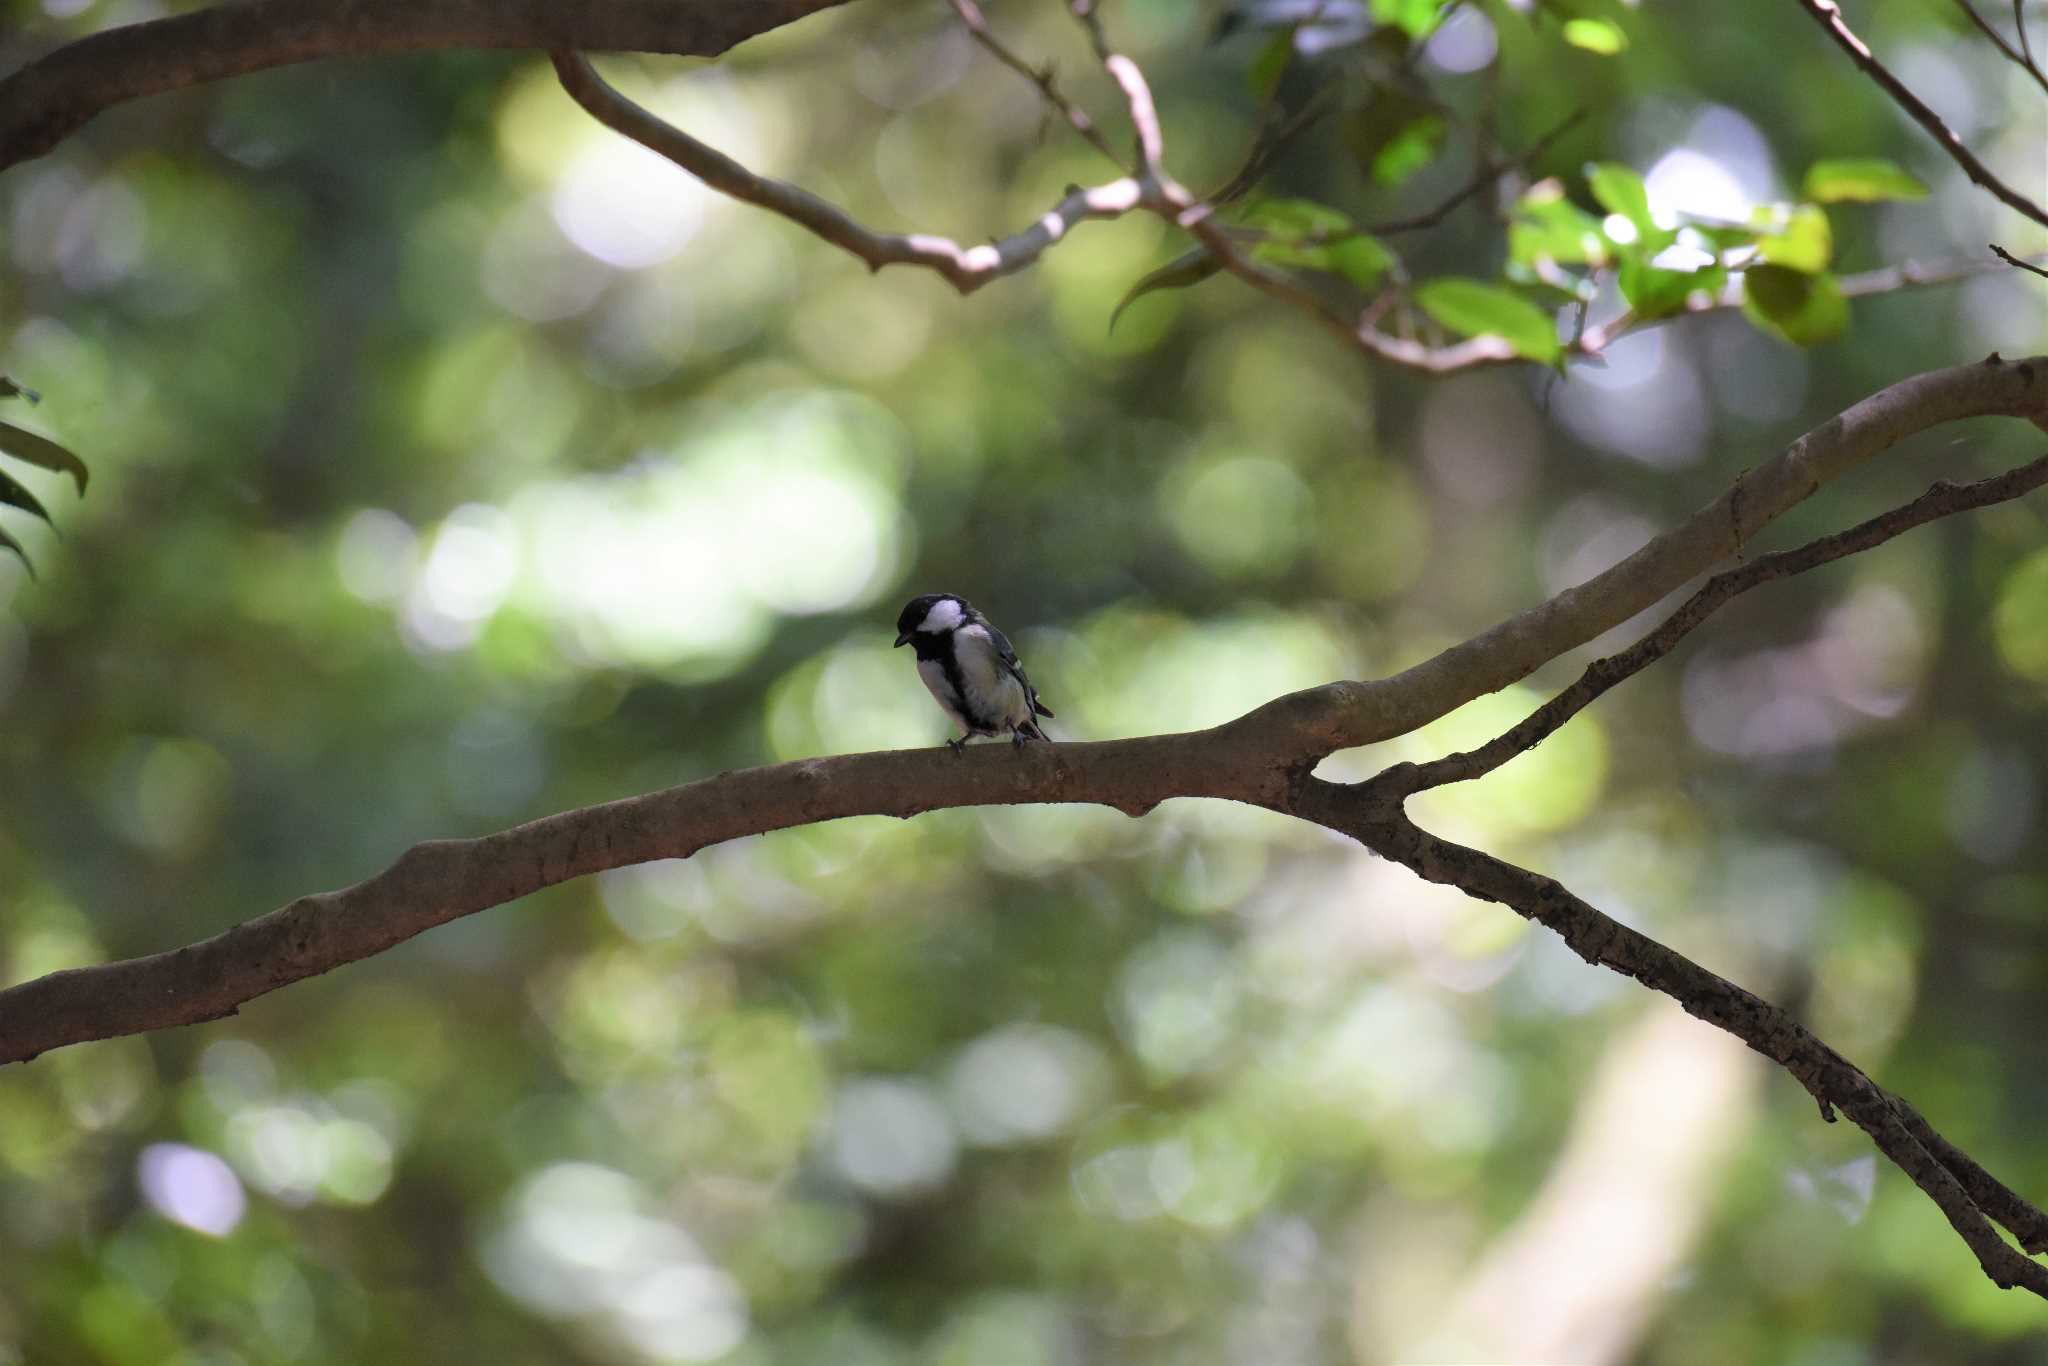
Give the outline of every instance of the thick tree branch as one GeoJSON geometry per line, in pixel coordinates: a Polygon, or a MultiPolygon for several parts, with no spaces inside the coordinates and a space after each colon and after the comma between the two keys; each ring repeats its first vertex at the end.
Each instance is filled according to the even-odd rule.
{"type": "Polygon", "coordinates": [[[2007,364],[1997,359],[1918,377],[1859,404],[1742,479],[1720,501],[1611,571],[1406,673],[1371,684],[1339,684],[1294,695],[1209,731],[1100,743],[859,754],[732,772],[666,791],[563,813],[482,838],[417,844],[379,875],[336,892],[307,896],[203,942],[149,957],[65,970],[0,990],[0,1062],[24,1061],[56,1046],[220,1018],[262,993],[374,954],[441,923],[589,873],[694,852],[737,837],[860,814],[912,815],[945,807],[1088,801],[1140,816],[1169,796],[1203,796],[1251,803],[1341,831],[1426,878],[1505,905],[1555,931],[1586,960],[1636,978],[1785,1067],[1819,1102],[1824,1116],[1845,1112],[1938,1206],[1996,1284],[2048,1295],[2048,1271],[2008,1245],[1991,1223],[2003,1223],[2031,1252],[2048,1248],[2048,1216],[2000,1182],[1785,1012],[1649,937],[1620,925],[1549,878],[1429,834],[1406,817],[1404,799],[1422,786],[1477,776],[1541,739],[1604,690],[1663,654],[1719,604],[1748,588],[1870,548],[1930,519],[2011,498],[2048,482],[2048,458],[1966,487],[1943,484],[1894,512],[1715,578],[1644,642],[1594,667],[1553,703],[1488,746],[1427,765],[1403,764],[1354,787],[1322,782],[1307,770],[1360,723],[1409,729],[1502,682],[1539,639],[1555,655],[1629,599],[1615,580],[1683,572],[1690,556],[1714,556],[1861,459],[1933,421],[1994,411],[2048,419],[2048,359],[2007,364]]]}
{"type": "Polygon", "coordinates": [[[557,50],[551,56],[562,86],[586,111],[603,124],[667,158],[716,191],[780,215],[866,262],[874,271],[891,264],[917,265],[938,273],[963,294],[1029,266],[1079,222],[1122,216],[1140,204],[1141,183],[1128,177],[1091,188],[1074,190],[1028,228],[993,243],[968,247],[937,235],[879,233],[863,225],[837,206],[791,183],[760,176],[631,101],[603,80],[583,56],[557,50]]]}
{"type": "Polygon", "coordinates": [[[129,100],[272,67],[334,57],[446,48],[626,50],[715,57],[741,41],[845,0],[228,0],[191,12],[110,29],[62,46],[0,80],[0,169],[42,155],[103,110],[129,100]]]}
{"type": "Polygon", "coordinates": [[[1982,163],[1955,132],[1893,73],[1876,59],[1869,47],[1849,29],[1836,0],[1798,0],[1801,5],[1843,50],[1894,102],[1929,133],[1970,179],[2019,213],[2048,227],[2048,211],[2008,186],[1982,163]]]}
{"type": "Polygon", "coordinates": [[[75,969],[0,990],[0,1062],[25,1060],[55,1046],[218,1018],[258,995],[381,951],[435,925],[592,872],[654,859],[687,856],[713,842],[861,813],[906,816],[959,806],[1053,802],[1093,802],[1138,815],[1170,796],[1214,796],[1287,811],[1309,768],[1333,750],[1403,734],[1597,636],[1714,564],[1816,488],[1911,433],[1956,418],[1997,413],[2048,420],[2048,357],[2018,362],[1991,361],[1918,376],[1871,397],[1744,476],[1721,499],[1603,574],[1390,679],[1332,684],[1282,698],[1209,731],[1089,744],[977,749],[958,759],[944,749],[840,756],[730,773],[666,791],[555,815],[481,839],[428,842],[406,852],[388,870],[350,888],[309,896],[196,945],[144,958],[75,969]]]}
{"type": "Polygon", "coordinates": [[[1959,418],[2003,414],[2048,424],[2048,357],[2009,362],[1994,356],[1983,362],[1919,375],[1881,391],[1808,432],[1778,455],[1745,472],[1717,499],[1604,572],[1401,673],[1381,680],[1334,683],[1281,698],[1249,714],[1246,723],[1264,724],[1275,714],[1286,716],[1307,757],[1388,739],[1523,677],[1543,664],[1619,625],[1735,553],[1774,519],[1830,482],[1913,434],[1959,418]]]}

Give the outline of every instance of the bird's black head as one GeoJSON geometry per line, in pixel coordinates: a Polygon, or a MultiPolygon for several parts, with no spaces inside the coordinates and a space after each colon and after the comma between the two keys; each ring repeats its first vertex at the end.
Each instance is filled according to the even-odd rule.
{"type": "Polygon", "coordinates": [[[900,613],[897,622],[898,633],[894,644],[899,647],[910,642],[915,634],[923,632],[937,636],[950,631],[968,619],[973,610],[958,595],[947,593],[921,595],[911,600],[900,613]]]}

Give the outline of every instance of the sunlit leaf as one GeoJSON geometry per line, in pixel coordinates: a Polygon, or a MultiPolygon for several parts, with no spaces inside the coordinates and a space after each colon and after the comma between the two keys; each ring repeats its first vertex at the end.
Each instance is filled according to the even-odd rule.
{"type": "Polygon", "coordinates": [[[1433,29],[1445,7],[1440,0],[1372,0],[1371,6],[1374,18],[1382,23],[1396,26],[1413,39],[1421,39],[1433,29]]]}
{"type": "Polygon", "coordinates": [[[1645,183],[1641,175],[1625,165],[1608,162],[1589,164],[1585,171],[1593,197],[1611,213],[1619,215],[1635,225],[1639,232],[1646,233],[1657,231],[1650,209],[1645,183]]]}
{"type": "Polygon", "coordinates": [[[0,450],[40,467],[72,475],[82,496],[86,488],[88,473],[84,463],[72,452],[50,439],[0,421],[0,450]]]}
{"type": "Polygon", "coordinates": [[[1507,341],[1519,355],[1550,364],[1562,354],[1554,318],[1538,306],[1508,290],[1471,279],[1448,277],[1428,281],[1416,288],[1414,296],[1417,304],[1445,327],[1468,336],[1495,335],[1507,341]]]}
{"type": "Polygon", "coordinates": [[[1715,264],[1692,270],[1673,270],[1655,266],[1637,255],[1623,260],[1618,273],[1619,288],[1635,314],[1644,321],[1671,316],[1684,310],[1691,295],[1698,291],[1715,293],[1726,283],[1726,269],[1715,264]]]}
{"type": "Polygon", "coordinates": [[[1843,202],[1874,202],[1890,200],[1913,200],[1925,198],[1929,192],[1925,184],[1891,161],[1879,158],[1849,158],[1818,161],[1809,168],[1804,179],[1804,197],[1820,203],[1843,202]]]}
{"type": "Polygon", "coordinates": [[[1400,184],[1432,161],[1441,147],[1448,126],[1442,117],[1431,113],[1401,129],[1372,160],[1371,173],[1377,182],[1390,186],[1400,184]]]}
{"type": "Polygon", "coordinates": [[[1184,289],[1200,283],[1214,275],[1222,268],[1221,263],[1204,248],[1195,248],[1141,277],[1122,297],[1113,310],[1109,320],[1109,328],[1113,330],[1121,314],[1138,299],[1150,293],[1165,290],[1184,289]]]}
{"type": "Polygon", "coordinates": [[[1826,270],[1832,255],[1832,233],[1825,211],[1813,204],[1801,204],[1788,209],[1783,206],[1759,208],[1753,218],[1762,233],[1757,240],[1759,258],[1764,262],[1811,274],[1826,270]]]}
{"type": "Polygon", "coordinates": [[[1564,22],[1562,35],[1567,43],[1585,50],[1603,55],[1616,55],[1628,47],[1627,37],[1618,26],[1608,21],[1590,18],[1575,18],[1564,22]]]}
{"type": "Polygon", "coordinates": [[[1597,219],[1565,198],[1562,187],[1554,178],[1539,183],[1524,194],[1516,206],[1507,236],[1510,260],[1526,267],[1544,258],[1562,264],[1604,264],[1609,258],[1609,250],[1597,219]]]}
{"type": "Polygon", "coordinates": [[[1384,87],[1377,89],[1364,104],[1344,117],[1343,130],[1345,142],[1360,169],[1382,184],[1398,184],[1435,157],[1448,128],[1441,114],[1426,101],[1402,91],[1384,87]]]}
{"type": "Polygon", "coordinates": [[[1848,317],[1847,302],[1833,274],[1811,274],[1781,265],[1767,264],[1752,267],[1744,273],[1744,313],[1760,327],[1803,347],[1832,340],[1846,328],[1848,317]]]}
{"type": "Polygon", "coordinates": [[[1362,288],[1372,288],[1395,261],[1392,252],[1372,236],[1357,229],[1349,217],[1333,207],[1306,199],[1275,199],[1256,203],[1247,214],[1247,223],[1272,235],[1251,250],[1254,259],[1267,264],[1322,270],[1342,275],[1362,288]]]}
{"type": "Polygon", "coordinates": [[[1372,288],[1394,264],[1395,254],[1377,239],[1361,231],[1331,244],[1328,250],[1332,268],[1360,288],[1372,288]]]}
{"type": "Polygon", "coordinates": [[[51,520],[44,506],[29,490],[4,472],[0,470],[0,503],[18,508],[28,512],[47,523],[51,520]]]}

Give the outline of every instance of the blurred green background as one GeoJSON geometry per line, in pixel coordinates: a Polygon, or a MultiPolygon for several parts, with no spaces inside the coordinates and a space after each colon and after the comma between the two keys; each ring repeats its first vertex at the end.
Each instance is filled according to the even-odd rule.
{"type": "MultiPolygon", "coordinates": [[[[20,466],[63,532],[5,513],[42,577],[0,558],[0,981],[173,947],[380,868],[404,848],[759,762],[938,741],[945,727],[889,633],[916,591],[960,591],[1007,628],[1070,739],[1213,725],[1287,689],[1393,671],[1607,565],[1813,423],[1910,372],[2048,347],[2042,283],[2012,273],[1858,302],[1843,339],[1802,352],[1723,312],[1646,331],[1562,380],[1534,365],[1431,379],[1369,363],[1227,278],[1109,312],[1130,282],[1186,247],[1149,217],[1081,228],[1031,272],[961,300],[934,277],[865,268],[780,221],[719,199],[576,111],[537,54],[434,54],[297,67],[123,107],[0,182],[0,362],[44,402],[6,412],[85,455],[91,493],[20,466]]],[[[1519,1360],[1827,1365],[2048,1362],[2042,1304],[1992,1287],[1929,1201],[1761,1059],[1493,906],[1460,900],[1311,827],[1228,805],[1174,801],[1139,822],[1096,808],[996,809],[834,823],[585,881],[456,923],[203,1027],[66,1049],[0,1072],[0,1363],[918,1363],[922,1366],[1519,1360]]],[[[1681,652],[1494,777],[1420,804],[1431,828],[1533,866],[1800,1015],[2023,1193],[2048,1198],[2048,854],[2038,837],[2048,698],[2048,506],[2035,500],[1940,525],[1731,607],[1681,652]]],[[[1889,156],[1933,187],[1923,202],[1830,208],[1840,268],[2040,246],[1863,81],[1795,4],[1568,8],[1618,25],[1628,49],[1606,56],[1561,42],[1555,15],[1468,4],[1410,66],[1456,112],[1495,107],[1509,149],[1587,109],[1538,166],[1583,204],[1588,159],[1647,172],[1654,203],[1725,216],[1790,196],[1815,158],[1889,156]]],[[[932,3],[862,0],[708,62],[607,59],[621,86],[727,153],[839,200],[870,222],[984,241],[1109,171],[932,3]]],[[[1173,170],[1196,187],[1225,178],[1252,131],[1255,33],[1216,38],[1218,7],[1116,0],[1107,22],[1159,89],[1173,170]]],[[[2042,195],[2040,93],[1933,0],[1886,0],[1850,18],[2022,191],[2042,195]]],[[[2007,421],[1932,432],[1787,518],[1775,545],[2036,453],[2043,438],[2007,421]]],[[[1285,155],[1268,186],[1379,219],[1427,208],[1472,173],[1463,139],[1391,188],[1361,169],[1332,123],[1285,155]]],[[[1487,736],[1574,674],[1589,650],[1400,742],[1326,763],[1341,778],[1487,736]]],[[[990,19],[1109,123],[1116,105],[1059,6],[1005,0],[990,19]]],[[[1393,239],[1415,276],[1498,274],[1503,237],[1483,198],[1430,233],[1393,239]]],[[[5,58],[144,14],[136,4],[12,3],[5,58]]]]}

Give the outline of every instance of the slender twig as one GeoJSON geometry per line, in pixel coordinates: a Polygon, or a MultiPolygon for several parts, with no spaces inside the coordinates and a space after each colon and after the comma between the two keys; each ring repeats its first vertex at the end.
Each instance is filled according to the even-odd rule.
{"type": "Polygon", "coordinates": [[[2038,223],[2048,226],[2048,211],[2016,191],[1990,171],[1936,113],[1875,57],[1869,47],[1848,28],[1836,0],[1797,0],[1853,61],[1942,146],[1970,179],[2016,211],[2038,223]]]}
{"type": "Polygon", "coordinates": [[[2012,0],[2013,19],[2024,62],[2030,69],[2038,70],[2029,38],[2024,10],[2024,0],[2012,0]]]}
{"type": "MultiPolygon", "coordinates": [[[[2048,94],[2048,74],[2034,63],[2030,49],[2016,48],[1973,8],[1968,0],[1955,0],[1957,7],[1963,11],[1970,21],[2006,58],[2026,71],[2043,90],[2048,94]]],[[[2026,41],[2023,17],[2015,3],[2015,18],[2022,43],[2026,41]]]]}
{"type": "Polygon", "coordinates": [[[1508,172],[1525,167],[1539,158],[1558,140],[1587,117],[1588,110],[1582,107],[1568,116],[1521,153],[1499,160],[1483,156],[1473,177],[1448,197],[1432,208],[1413,217],[1384,221],[1364,226],[1364,231],[1384,235],[1427,229],[1437,225],[1463,203],[1481,193],[1508,172]]]}
{"type": "Polygon", "coordinates": [[[551,56],[562,86],[587,112],[604,124],[664,156],[717,191],[778,214],[865,261],[872,270],[896,263],[934,270],[963,294],[1029,266],[1079,222],[1120,217],[1140,205],[1141,185],[1130,177],[1074,190],[1028,228],[992,243],[968,247],[940,235],[879,233],[861,224],[839,207],[788,182],[763,177],[656,116],[613,89],[581,55],[556,51],[551,56]]]}
{"type": "Polygon", "coordinates": [[[1997,244],[1988,244],[1989,248],[1999,260],[2009,266],[2048,278],[2048,268],[2035,262],[2048,259],[2048,254],[2031,260],[2015,256],[1997,244]]]}
{"type": "Polygon", "coordinates": [[[1102,133],[1088,113],[1066,97],[1058,88],[1054,71],[1050,65],[1040,68],[1033,66],[997,38],[975,0],[949,0],[951,6],[973,38],[997,60],[1032,83],[1048,105],[1058,112],[1075,132],[1122,170],[1130,169],[1102,133]]]}
{"type": "Polygon", "coordinates": [[[1401,766],[1379,780],[1403,795],[1484,776],[1547,738],[1600,696],[1663,657],[1726,602],[1765,583],[1801,573],[1869,549],[1930,521],[2019,497],[2048,483],[2048,455],[2003,474],[1963,485],[1942,481],[1914,500],[1839,533],[1821,537],[1795,549],[1762,556],[1712,578],[1657,628],[1624,650],[1589,664],[1578,680],[1512,728],[1482,746],[1421,764],[1401,766]]]}
{"type": "Polygon", "coordinates": [[[1343,831],[1425,879],[1507,907],[1557,933],[1585,961],[1620,973],[1672,998],[1687,1012],[1731,1034],[1781,1066],[1815,1098],[1825,1119],[1846,1113],[1943,1213],[1992,1281],[2003,1289],[2019,1286],[2048,1299],[2048,1270],[2007,1244],[1991,1225],[1994,1218],[2031,1246],[2048,1233],[2048,1217],[1962,1156],[1902,1099],[1889,1093],[1782,1009],[1650,937],[1617,922],[1552,879],[1474,849],[1442,839],[1413,824],[1394,797],[1367,784],[1346,787],[1309,778],[1298,804],[1320,823],[1343,831]]]}

